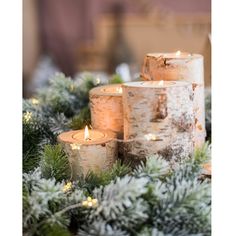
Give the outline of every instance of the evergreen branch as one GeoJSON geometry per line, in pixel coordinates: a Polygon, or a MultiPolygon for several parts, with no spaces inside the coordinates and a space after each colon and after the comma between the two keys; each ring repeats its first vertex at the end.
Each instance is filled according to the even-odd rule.
{"type": "Polygon", "coordinates": [[[44,150],[41,155],[41,159],[40,166],[42,173],[43,177],[48,179],[49,178],[55,178],[57,182],[58,181],[67,180],[69,179],[71,174],[71,170],[67,155],[65,153],[63,150],[61,145],[53,145],[55,146],[49,145],[44,146],[44,150]]]}

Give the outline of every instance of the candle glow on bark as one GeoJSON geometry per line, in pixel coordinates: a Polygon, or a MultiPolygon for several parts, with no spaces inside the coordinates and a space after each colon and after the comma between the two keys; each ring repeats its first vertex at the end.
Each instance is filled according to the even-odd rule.
{"type": "Polygon", "coordinates": [[[120,88],[116,88],[116,92],[121,93],[122,93],[122,87],[118,87],[120,88]]]}
{"type": "Polygon", "coordinates": [[[176,56],[180,56],[181,55],[181,51],[179,49],[176,53],[176,56]]]}
{"type": "Polygon", "coordinates": [[[145,139],[149,141],[157,141],[158,139],[157,135],[150,133],[145,135],[144,134],[145,139]]]}

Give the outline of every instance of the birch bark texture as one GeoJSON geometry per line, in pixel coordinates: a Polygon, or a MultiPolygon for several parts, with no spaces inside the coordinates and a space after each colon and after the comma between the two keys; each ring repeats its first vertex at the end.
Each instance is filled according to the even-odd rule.
{"type": "Polygon", "coordinates": [[[174,81],[178,80],[183,81],[187,81],[192,83],[194,94],[194,112],[195,120],[194,143],[194,147],[199,147],[203,145],[205,141],[206,134],[205,127],[205,110],[204,87],[204,73],[203,56],[199,54],[180,53],[179,55],[172,53],[150,53],[145,56],[142,68],[141,75],[142,80],[155,80],[174,81]]]}
{"type": "Polygon", "coordinates": [[[125,162],[131,163],[131,165],[135,165],[148,156],[159,154],[161,155],[172,164],[178,162],[192,154],[194,149],[193,135],[194,127],[193,98],[193,92],[191,83],[180,81],[165,81],[163,86],[160,86],[158,81],[145,81],[141,82],[136,82],[126,83],[122,86],[123,92],[124,129],[124,152],[125,162]]]}
{"type": "Polygon", "coordinates": [[[91,121],[93,129],[111,130],[117,134],[118,138],[123,138],[123,114],[122,93],[121,84],[114,84],[112,85],[108,85],[97,87],[92,89],[89,94],[91,114],[91,121]]]}
{"type": "Polygon", "coordinates": [[[63,133],[58,136],[58,141],[63,147],[68,156],[71,169],[72,173],[72,177],[75,181],[79,176],[84,175],[84,176],[90,171],[94,171],[92,172],[98,173],[102,171],[109,170],[117,159],[117,149],[116,134],[110,131],[95,130],[100,133],[104,135],[99,140],[91,141],[78,141],[76,138],[77,130],[73,131],[69,131],[63,133]]]}

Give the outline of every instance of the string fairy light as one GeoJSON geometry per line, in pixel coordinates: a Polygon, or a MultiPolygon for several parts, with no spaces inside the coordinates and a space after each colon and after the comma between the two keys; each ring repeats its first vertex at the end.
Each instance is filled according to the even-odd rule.
{"type": "Polygon", "coordinates": [[[98,200],[96,199],[90,198],[92,197],[87,197],[87,200],[85,200],[82,202],[82,206],[87,207],[96,207],[98,203],[98,200]]]}
{"type": "Polygon", "coordinates": [[[27,111],[28,112],[24,113],[23,117],[23,121],[26,123],[28,123],[32,118],[32,113],[27,111]]]}
{"type": "Polygon", "coordinates": [[[37,105],[39,104],[39,100],[35,98],[32,98],[31,100],[32,104],[37,105]]]}
{"type": "Polygon", "coordinates": [[[80,145],[78,144],[73,143],[71,144],[70,145],[73,151],[74,150],[80,150],[80,145]]]}
{"type": "Polygon", "coordinates": [[[72,188],[72,182],[67,182],[69,183],[66,183],[63,187],[62,191],[65,193],[71,190],[72,188]]]}

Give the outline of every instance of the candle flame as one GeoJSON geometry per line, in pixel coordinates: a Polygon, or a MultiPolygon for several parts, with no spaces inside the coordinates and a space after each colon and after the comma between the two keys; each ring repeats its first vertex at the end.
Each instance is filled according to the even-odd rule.
{"type": "Polygon", "coordinates": [[[178,50],[176,53],[176,56],[180,56],[181,52],[181,51],[178,50]]]}
{"type": "Polygon", "coordinates": [[[84,135],[84,139],[86,140],[90,140],[89,135],[88,126],[86,124],[84,135]]]}
{"type": "Polygon", "coordinates": [[[158,84],[158,85],[163,86],[164,85],[164,81],[162,79],[158,84]]]}
{"type": "Polygon", "coordinates": [[[120,88],[116,88],[116,90],[118,93],[122,93],[123,91],[122,92],[122,87],[118,87],[120,88]]]}

